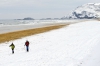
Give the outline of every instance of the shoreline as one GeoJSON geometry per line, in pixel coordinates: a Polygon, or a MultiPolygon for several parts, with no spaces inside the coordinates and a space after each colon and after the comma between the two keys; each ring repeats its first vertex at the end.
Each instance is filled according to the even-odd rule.
{"type": "Polygon", "coordinates": [[[50,25],[40,24],[25,24],[23,25],[8,25],[0,26],[0,34],[2,34],[12,32],[24,30],[28,30],[29,29],[42,27],[48,26],[50,25]]]}
{"type": "Polygon", "coordinates": [[[40,28],[49,26],[58,25],[71,24],[69,23],[39,23],[41,24],[38,23],[36,24],[30,24],[18,25],[8,25],[0,26],[0,34],[2,34],[12,32],[24,30],[32,29],[35,28],[33,29],[37,28],[40,28]]]}
{"type": "Polygon", "coordinates": [[[67,25],[70,25],[68,24],[55,24],[57,25],[53,25],[49,26],[51,25],[42,27],[36,28],[31,29],[33,28],[29,29],[24,30],[26,29],[17,31],[6,33],[0,34],[0,43],[7,42],[12,41],[10,40],[20,39],[20,38],[28,36],[37,34],[50,31],[51,30],[58,29],[63,27],[67,25]]]}

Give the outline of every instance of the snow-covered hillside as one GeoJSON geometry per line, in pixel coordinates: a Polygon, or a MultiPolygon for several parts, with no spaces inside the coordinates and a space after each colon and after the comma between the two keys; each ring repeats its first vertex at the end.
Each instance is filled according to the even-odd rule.
{"type": "Polygon", "coordinates": [[[88,22],[83,22],[72,24],[63,28],[55,30],[54,30],[44,33],[39,34],[26,37],[16,40],[0,44],[0,66],[100,66],[100,51],[99,53],[100,47],[100,21],[86,21],[88,22]],[[30,42],[30,50],[31,51],[27,52],[25,50],[24,44],[26,40],[29,40],[30,42]],[[11,54],[11,50],[9,46],[12,42],[14,43],[16,47],[15,50],[15,54],[11,54]]]}
{"type": "Polygon", "coordinates": [[[100,3],[87,3],[89,4],[85,4],[76,8],[71,14],[70,16],[66,17],[67,18],[73,18],[86,19],[96,18],[100,18],[100,3]]]}

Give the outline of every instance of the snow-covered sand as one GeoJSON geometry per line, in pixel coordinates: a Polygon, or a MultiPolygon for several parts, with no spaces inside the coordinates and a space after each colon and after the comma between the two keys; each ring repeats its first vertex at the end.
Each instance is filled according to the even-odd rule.
{"type": "Polygon", "coordinates": [[[35,35],[26,37],[16,40],[8,42],[7,42],[0,44],[0,66],[100,66],[100,54],[99,49],[100,51],[100,28],[99,30],[100,25],[100,21],[88,21],[86,22],[82,22],[70,25],[60,29],[54,30],[48,32],[35,35]],[[24,44],[26,40],[29,40],[30,42],[30,50],[31,51],[27,52],[25,50],[24,44]],[[15,50],[15,54],[11,54],[11,50],[9,46],[12,42],[14,43],[16,47],[15,50]]]}

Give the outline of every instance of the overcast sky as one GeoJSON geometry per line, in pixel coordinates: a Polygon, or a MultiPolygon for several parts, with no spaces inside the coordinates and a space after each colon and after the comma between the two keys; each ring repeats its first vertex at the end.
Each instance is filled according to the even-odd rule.
{"type": "Polygon", "coordinates": [[[65,16],[72,11],[77,7],[87,3],[99,3],[100,1],[100,0],[91,0],[93,1],[89,0],[0,0],[0,19],[18,19],[26,17],[31,17],[35,19],[46,18],[60,18],[64,16],[65,16]]]}

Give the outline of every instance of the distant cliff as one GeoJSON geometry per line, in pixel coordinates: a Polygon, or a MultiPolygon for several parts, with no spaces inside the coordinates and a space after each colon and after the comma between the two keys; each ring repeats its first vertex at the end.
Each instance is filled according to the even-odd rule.
{"type": "Polygon", "coordinates": [[[78,19],[76,18],[81,19],[89,19],[96,18],[100,18],[100,3],[89,3],[84,5],[83,5],[76,8],[71,14],[71,15],[64,17],[62,18],[65,18],[70,19],[68,18],[72,19],[70,18],[78,19]]]}
{"type": "Polygon", "coordinates": [[[22,19],[16,19],[19,20],[35,20],[33,18],[29,17],[22,19]]]}
{"type": "Polygon", "coordinates": [[[27,17],[27,18],[22,19],[24,20],[35,20],[33,18],[27,17]]]}

